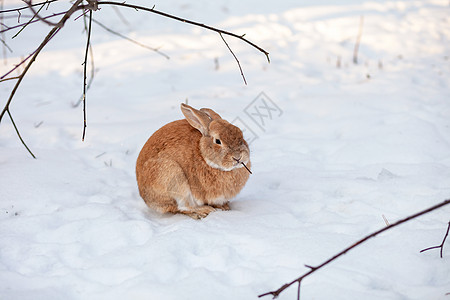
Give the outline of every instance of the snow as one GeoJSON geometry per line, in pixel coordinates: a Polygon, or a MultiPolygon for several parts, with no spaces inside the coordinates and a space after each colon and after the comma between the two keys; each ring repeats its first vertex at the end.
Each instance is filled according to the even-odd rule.
{"type": "MultiPolygon", "coordinates": [[[[241,34],[270,52],[270,65],[264,55],[243,42],[224,36],[241,62],[248,83],[245,87],[234,59],[217,34],[143,12],[119,9],[130,24],[123,24],[113,9],[104,7],[93,15],[98,21],[149,46],[159,47],[170,59],[114,36],[94,24],[92,37],[96,74],[87,99],[88,126],[86,140],[82,143],[82,106],[73,108],[82,92],[82,65],[85,42],[82,20],[70,21],[42,52],[12,101],[11,112],[23,137],[37,157],[34,161],[19,142],[7,115],[0,125],[0,299],[256,299],[257,295],[276,289],[309,270],[305,265],[317,265],[366,235],[385,226],[383,216],[391,223],[450,197],[450,9],[448,1],[326,1],[195,1],[179,0],[155,4],[157,9],[241,34]],[[231,202],[231,212],[215,212],[200,222],[181,215],[161,215],[148,209],[138,194],[134,170],[137,155],[148,137],[165,123],[182,118],[178,104],[187,100],[193,107],[211,107],[227,119],[243,126],[251,143],[252,173],[245,189],[231,202]],[[264,124],[251,112],[263,100],[275,109],[264,124]],[[363,29],[357,65],[352,63],[353,49],[362,15],[363,29]]],[[[449,220],[450,207],[445,207],[379,235],[302,281],[302,299],[449,299],[450,275],[448,240],[441,260],[438,249],[419,254],[421,249],[440,244],[449,220]]],[[[44,25],[32,25],[14,40],[6,39],[14,53],[8,53],[7,65],[0,65],[1,75],[34,49],[50,29],[44,25]]],[[[10,81],[0,83],[2,109],[14,82],[10,81]]],[[[278,299],[296,299],[296,286],[282,293],[278,299]]],[[[51,4],[51,8],[60,12],[68,3],[51,4]]],[[[20,5],[20,1],[6,1],[5,8],[20,5]]]]}

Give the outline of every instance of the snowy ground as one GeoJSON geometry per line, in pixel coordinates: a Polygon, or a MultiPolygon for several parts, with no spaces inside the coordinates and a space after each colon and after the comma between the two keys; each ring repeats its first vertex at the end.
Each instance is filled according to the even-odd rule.
{"type": "MultiPolygon", "coordinates": [[[[304,265],[317,265],[365,235],[384,226],[383,214],[390,223],[450,197],[450,10],[449,1],[324,1],[174,1],[159,3],[139,2],[173,14],[242,34],[270,52],[271,64],[266,63],[265,56],[239,40],[226,38],[242,64],[249,86],[245,86],[233,57],[217,34],[150,14],[120,9],[129,24],[124,24],[108,6],[93,15],[100,22],[143,43],[157,47],[170,56],[170,60],[117,37],[94,25],[93,35],[96,75],[88,96],[88,125],[86,141],[81,143],[82,107],[72,108],[81,93],[85,36],[82,32],[82,19],[70,20],[33,66],[10,107],[21,134],[39,159],[33,160],[21,145],[7,117],[0,125],[0,299],[256,299],[257,295],[273,290],[308,270],[304,265]],[[151,133],[168,122],[182,117],[178,104],[186,100],[195,107],[212,107],[228,119],[247,126],[247,138],[251,140],[253,174],[241,194],[231,203],[231,212],[216,212],[199,222],[180,215],[159,215],[149,210],[138,195],[134,171],[136,156],[151,133]],[[261,105],[261,92],[271,99],[272,119],[261,119],[251,115],[255,105],[261,105]],[[361,15],[364,20],[358,66],[351,61],[361,15]]],[[[421,249],[441,243],[450,214],[448,206],[378,236],[303,281],[301,299],[450,299],[450,248],[448,240],[442,260],[437,250],[419,254],[421,249]]],[[[14,51],[0,67],[1,74],[37,47],[40,38],[48,32],[48,26],[38,25],[26,29],[17,39],[8,42],[14,51]]],[[[0,83],[1,109],[11,89],[12,82],[0,83]]],[[[296,299],[295,286],[281,295],[279,299],[296,299]]],[[[6,0],[6,9],[20,2],[6,0]]]]}

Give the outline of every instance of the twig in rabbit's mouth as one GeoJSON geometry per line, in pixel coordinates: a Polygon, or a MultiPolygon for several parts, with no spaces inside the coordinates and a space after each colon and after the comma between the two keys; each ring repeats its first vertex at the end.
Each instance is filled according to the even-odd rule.
{"type": "Polygon", "coordinates": [[[241,163],[250,174],[252,174],[251,170],[242,162],[241,163]]]}
{"type": "Polygon", "coordinates": [[[250,174],[252,174],[251,170],[244,164],[246,163],[241,162],[240,159],[241,158],[237,159],[233,157],[233,158],[238,164],[241,163],[250,174]]]}

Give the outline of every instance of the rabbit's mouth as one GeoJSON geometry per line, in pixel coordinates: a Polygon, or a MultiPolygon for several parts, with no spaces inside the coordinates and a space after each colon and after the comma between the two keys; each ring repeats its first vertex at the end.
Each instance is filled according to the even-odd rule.
{"type": "Polygon", "coordinates": [[[252,174],[251,170],[247,167],[243,161],[241,161],[241,157],[239,158],[237,158],[233,157],[234,162],[235,160],[236,166],[234,167],[238,168],[239,167],[243,167],[241,166],[245,167],[246,170],[251,174],[252,174]]]}

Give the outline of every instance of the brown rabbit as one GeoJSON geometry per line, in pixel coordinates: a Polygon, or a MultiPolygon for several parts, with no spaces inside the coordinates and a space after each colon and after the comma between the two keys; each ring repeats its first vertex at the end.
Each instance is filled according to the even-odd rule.
{"type": "Polygon", "coordinates": [[[149,207],[163,213],[182,213],[196,219],[205,217],[216,209],[229,210],[228,201],[239,193],[249,178],[250,158],[249,148],[240,129],[220,117],[217,113],[210,109],[204,108],[197,110],[186,104],[181,104],[181,110],[186,119],[174,121],[157,130],[148,140],[139,154],[136,165],[136,173],[139,190],[141,196],[149,207]]]}

